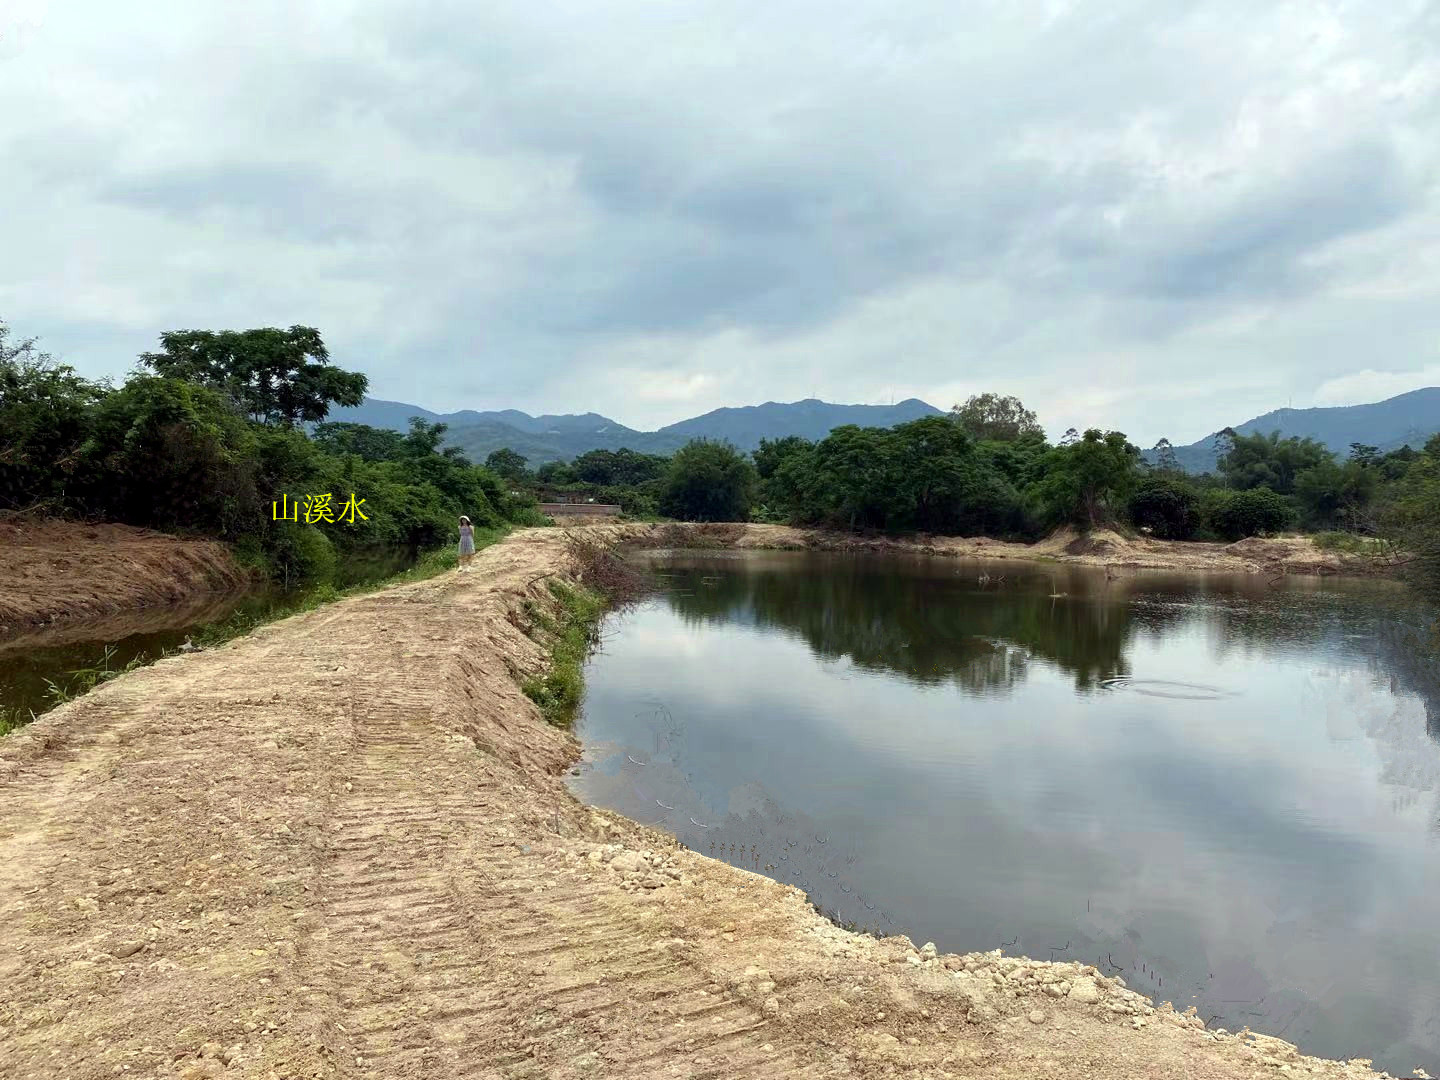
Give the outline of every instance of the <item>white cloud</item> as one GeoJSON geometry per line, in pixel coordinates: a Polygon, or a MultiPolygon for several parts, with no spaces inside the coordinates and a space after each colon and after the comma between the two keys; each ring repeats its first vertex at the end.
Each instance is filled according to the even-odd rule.
{"type": "Polygon", "coordinates": [[[0,197],[9,214],[0,314],[87,372],[119,374],[167,328],[304,322],[321,326],[337,361],[368,372],[375,394],[440,408],[516,406],[534,411],[598,411],[649,428],[722,405],[811,396],[860,402],[919,395],[940,406],[982,389],[1022,393],[1054,431],[1094,425],[1186,441],[1289,401],[1362,391],[1377,352],[1414,371],[1434,362],[1433,313],[1440,290],[1437,24],[1406,8],[1145,4],[1048,4],[1044,18],[996,1],[966,10],[924,0],[897,11],[877,1],[843,8],[807,2],[760,10],[739,0],[701,0],[681,17],[639,0],[584,6],[329,1],[304,8],[268,0],[238,10],[160,1],[138,12],[73,0],[34,19],[0,86],[0,197]]]}
{"type": "Polygon", "coordinates": [[[1316,405],[1337,406],[1357,404],[1378,401],[1421,388],[1440,386],[1440,362],[1412,371],[1381,371],[1367,369],[1328,380],[1317,388],[1314,399],[1316,405]]]}

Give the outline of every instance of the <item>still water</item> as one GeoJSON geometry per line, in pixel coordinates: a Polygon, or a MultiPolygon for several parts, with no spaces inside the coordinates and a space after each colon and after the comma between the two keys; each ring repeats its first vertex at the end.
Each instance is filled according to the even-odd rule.
{"type": "Polygon", "coordinates": [[[1371,585],[1125,573],[1031,564],[789,553],[649,556],[664,589],[656,598],[612,617],[586,673],[587,699],[577,730],[587,746],[578,795],[673,832],[692,848],[802,887],[837,922],[935,941],[942,951],[987,950],[1093,963],[1156,1000],[1197,1007],[1211,1026],[1278,1033],[1314,1055],[1374,1058],[1377,1068],[1440,1070],[1440,678],[1426,617],[1397,590],[1371,585]]]}

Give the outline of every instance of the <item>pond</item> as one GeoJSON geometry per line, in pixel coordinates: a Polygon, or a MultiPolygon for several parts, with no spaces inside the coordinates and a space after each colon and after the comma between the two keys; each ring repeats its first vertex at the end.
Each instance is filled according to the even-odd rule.
{"type": "Polygon", "coordinates": [[[1440,1075],[1440,674],[1428,614],[1382,584],[1112,572],[1055,565],[802,553],[665,554],[642,557],[664,586],[656,597],[611,617],[586,673],[587,699],[576,729],[587,747],[576,794],[672,832],[692,848],[799,886],[835,921],[961,951],[987,950],[1092,963],[1158,1001],[1197,1007],[1210,1026],[1276,1033],[1318,1056],[1374,1058],[1377,1067],[1407,1075],[1418,1064],[1440,1075]]]}

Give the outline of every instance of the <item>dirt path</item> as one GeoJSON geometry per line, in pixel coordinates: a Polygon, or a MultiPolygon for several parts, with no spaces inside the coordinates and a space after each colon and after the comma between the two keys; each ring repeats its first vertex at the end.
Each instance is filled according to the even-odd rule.
{"type": "Polygon", "coordinates": [[[249,580],[222,543],[210,541],[187,540],[152,531],[111,524],[96,525],[48,520],[11,519],[0,521],[0,643],[38,628],[76,624],[173,604],[192,603],[209,594],[233,592],[249,580]]]}
{"type": "Polygon", "coordinates": [[[547,594],[540,579],[566,562],[561,534],[533,529],[480,553],[474,573],[391,588],[289,619],[212,651],[171,659],[115,680],[0,743],[0,1077],[344,1077],[404,1080],[545,1077],[1273,1077],[1282,1059],[1287,1072],[1366,1076],[1364,1068],[1300,1059],[1283,1044],[1254,1045],[1200,1030],[1198,1021],[1149,1005],[1092,970],[986,956],[936,957],[900,938],[879,942],[840,931],[813,914],[797,891],[685,850],[640,826],[586,809],[568,795],[559,777],[576,752],[572,738],[542,723],[514,677],[540,668],[544,651],[522,631],[547,594]]]}

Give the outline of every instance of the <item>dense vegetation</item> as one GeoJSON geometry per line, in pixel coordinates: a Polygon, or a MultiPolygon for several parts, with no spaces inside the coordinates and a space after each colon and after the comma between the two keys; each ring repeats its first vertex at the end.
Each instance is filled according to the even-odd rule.
{"type": "Polygon", "coordinates": [[[893,427],[839,426],[820,439],[765,439],[748,455],[723,442],[693,440],[668,457],[623,448],[592,451],[534,469],[514,447],[494,450],[481,467],[442,443],[445,425],[413,417],[408,433],[325,420],[329,408],[363,401],[366,377],[332,367],[318,331],[303,327],[226,332],[174,331],[119,388],[86,380],[0,326],[0,508],[76,514],[223,537],[288,578],[326,579],[337,555],[369,545],[431,546],[450,537],[460,512],[484,527],[533,518],[535,500],[615,502],[631,516],[710,521],[751,519],[854,529],[1036,537],[1058,526],[1133,528],[1166,539],[1237,540],[1301,527],[1335,546],[1401,552],[1421,581],[1440,591],[1440,435],[1418,450],[1354,445],[1343,461],[1314,439],[1225,432],[1215,473],[1195,477],[1181,470],[1168,443],[1157,446],[1150,464],[1120,431],[1074,431],[1050,445],[1034,413],[1013,397],[977,395],[945,415],[927,415],[893,427]],[[305,496],[333,494],[328,514],[316,518],[305,496]],[[297,520],[277,520],[275,509],[298,501],[305,507],[297,520]],[[342,513],[353,493],[365,520],[342,513]]]}
{"type": "Polygon", "coordinates": [[[482,527],[535,518],[525,499],[512,496],[494,471],[468,462],[457,450],[440,448],[445,426],[416,420],[407,435],[355,425],[322,422],[330,405],[358,403],[365,389],[365,376],[332,367],[318,331],[303,327],[218,333],[186,331],[163,335],[161,351],[143,355],[139,367],[119,387],[87,380],[0,325],[0,510],[83,516],[222,538],[286,584],[330,581],[337,557],[399,545],[415,551],[448,541],[462,512],[482,527]],[[302,424],[318,422],[308,435],[302,424]]]}
{"type": "Polygon", "coordinates": [[[794,436],[762,442],[748,457],[725,445],[697,440],[669,459],[625,451],[592,451],[569,465],[549,463],[532,475],[522,468],[510,474],[514,482],[545,490],[548,496],[615,502],[634,515],[659,513],[689,520],[760,520],[842,528],[1035,538],[1058,526],[1132,528],[1163,539],[1232,541],[1298,529],[1316,533],[1326,545],[1397,553],[1417,571],[1417,580],[1440,584],[1440,435],[1420,450],[1403,448],[1386,453],[1357,443],[1343,461],[1313,439],[1227,434],[1216,474],[1193,476],[1181,470],[1163,442],[1156,464],[1147,464],[1123,433],[1094,429],[1048,444],[1034,415],[1015,399],[982,394],[955,408],[949,416],[928,416],[889,428],[839,427],[815,442],[794,436]]]}

